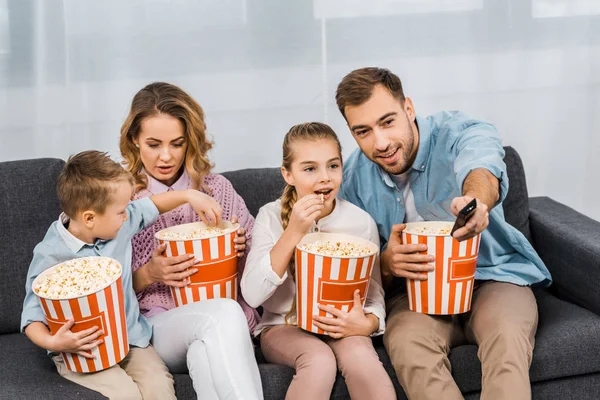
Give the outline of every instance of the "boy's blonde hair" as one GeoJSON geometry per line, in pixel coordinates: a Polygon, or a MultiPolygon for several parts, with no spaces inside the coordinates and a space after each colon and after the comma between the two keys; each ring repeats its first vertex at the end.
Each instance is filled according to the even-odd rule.
{"type": "Polygon", "coordinates": [[[116,190],[115,183],[125,180],[133,186],[135,182],[133,176],[118,163],[112,160],[106,152],[92,151],[85,151],[70,157],[59,175],[57,185],[57,193],[61,208],[69,218],[74,218],[78,212],[89,210],[102,214],[110,202],[110,197],[116,190]]]}
{"type": "MultiPolygon", "coordinates": [[[[282,166],[289,172],[295,156],[293,149],[293,143],[303,140],[314,141],[322,139],[329,139],[336,143],[339,152],[340,160],[342,156],[342,149],[338,137],[331,127],[326,124],[317,122],[310,122],[293,126],[285,136],[282,148],[283,152],[283,159],[282,166]]],[[[287,184],[281,197],[281,217],[284,230],[287,228],[292,211],[297,199],[297,193],[294,186],[287,184]]],[[[290,310],[285,317],[286,324],[289,324],[292,316],[296,313],[296,304],[295,299],[290,310]]],[[[294,279],[295,271],[295,263],[293,255],[289,265],[290,276],[294,279]]]]}

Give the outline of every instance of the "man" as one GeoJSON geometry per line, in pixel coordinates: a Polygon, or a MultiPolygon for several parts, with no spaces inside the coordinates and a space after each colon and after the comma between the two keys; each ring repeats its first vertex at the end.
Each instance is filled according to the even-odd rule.
{"type": "Polygon", "coordinates": [[[529,372],[538,318],[536,301],[529,285],[550,285],[551,275],[525,237],[505,221],[501,204],[508,190],[504,152],[496,130],[491,124],[471,118],[460,112],[442,112],[425,118],[417,116],[411,99],[404,96],[400,79],[388,70],[377,68],[362,68],[345,76],[337,88],[336,101],[359,147],[345,163],[341,196],[369,212],[377,223],[382,243],[381,264],[386,283],[388,318],[384,342],[402,386],[410,399],[463,399],[462,395],[452,377],[448,355],[451,347],[468,342],[478,344],[483,376],[481,397],[485,399],[531,399],[529,372]],[[455,316],[435,316],[409,311],[403,278],[426,280],[428,272],[434,269],[431,256],[418,254],[426,249],[425,244],[402,244],[401,234],[406,222],[437,220],[453,221],[460,210],[473,199],[477,201],[476,212],[463,227],[453,234],[460,241],[482,233],[471,312],[455,316]]]}

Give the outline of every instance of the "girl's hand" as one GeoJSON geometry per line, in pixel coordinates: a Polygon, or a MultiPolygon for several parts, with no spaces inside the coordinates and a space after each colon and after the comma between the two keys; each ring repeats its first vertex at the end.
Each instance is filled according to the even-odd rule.
{"type": "Polygon", "coordinates": [[[70,319],[67,323],[62,326],[50,339],[50,345],[48,350],[58,352],[74,353],[89,359],[93,359],[96,357],[90,352],[104,341],[98,338],[103,335],[103,331],[96,326],[79,332],[73,332],[69,329],[74,325],[74,320],[70,319]]]}
{"type": "MultiPolygon", "coordinates": [[[[246,232],[245,228],[240,226],[236,233],[236,237],[234,238],[235,248],[238,257],[243,258],[246,247],[246,240],[247,242],[246,232]]],[[[236,215],[231,218],[231,223],[235,224],[239,221],[236,215]]]]}
{"type": "Polygon", "coordinates": [[[324,207],[323,202],[320,196],[315,194],[311,194],[303,197],[294,204],[288,225],[288,229],[302,235],[306,234],[309,230],[312,224],[321,213],[324,207]]]}
{"type": "Polygon", "coordinates": [[[200,218],[207,226],[211,225],[216,226],[220,224],[222,213],[222,208],[218,202],[208,195],[196,190],[188,190],[188,202],[196,212],[200,218]]]}
{"type": "Polygon", "coordinates": [[[338,318],[322,317],[317,315],[313,316],[313,321],[316,326],[324,331],[331,337],[337,339],[352,336],[368,336],[378,329],[379,323],[378,317],[371,314],[366,315],[362,307],[359,290],[354,291],[354,304],[352,309],[348,312],[341,311],[333,307],[318,305],[319,309],[333,315],[338,318]]]}
{"type": "Polygon", "coordinates": [[[166,248],[166,243],[156,247],[152,254],[151,260],[145,265],[147,269],[147,275],[152,282],[162,282],[169,286],[178,287],[184,287],[188,285],[190,281],[188,277],[199,271],[195,268],[190,268],[194,265],[198,263],[194,255],[187,254],[171,257],[167,257],[162,255],[166,248]]]}

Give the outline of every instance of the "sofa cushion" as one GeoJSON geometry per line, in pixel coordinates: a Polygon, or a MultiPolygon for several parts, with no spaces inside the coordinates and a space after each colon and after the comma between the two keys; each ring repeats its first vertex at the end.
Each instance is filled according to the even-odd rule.
{"type": "Polygon", "coordinates": [[[509,190],[505,199],[502,205],[505,215],[506,221],[523,233],[530,242],[532,241],[529,225],[529,202],[524,169],[521,159],[517,152],[511,147],[505,147],[505,156],[504,160],[507,167],[507,173],[509,180],[509,190]]]}
{"type": "Polygon", "coordinates": [[[21,310],[25,293],[24,285],[33,250],[36,244],[41,241],[51,223],[58,217],[60,209],[56,193],[56,179],[65,162],[57,159],[35,159],[0,163],[0,209],[4,211],[0,213],[0,255],[0,293],[0,333],[19,332],[21,310]]]}
{"type": "Polygon", "coordinates": [[[18,400],[42,399],[46,400],[87,399],[105,399],[105,397],[96,392],[76,384],[60,376],[57,372],[54,364],[45,351],[34,345],[24,334],[18,333],[0,335],[0,346],[3,356],[0,368],[2,372],[0,398],[18,400]]]}
{"type": "Polygon", "coordinates": [[[260,208],[264,205],[279,198],[282,195],[285,184],[279,168],[257,168],[255,169],[246,169],[226,172],[222,173],[232,184],[237,193],[243,198],[251,214],[256,216],[260,208]]]}
{"type": "MultiPolygon", "coordinates": [[[[560,300],[545,290],[536,290],[535,294],[538,304],[539,322],[532,364],[530,371],[530,378],[532,382],[540,382],[553,379],[600,372],[600,342],[598,338],[600,334],[600,317],[589,311],[573,304],[560,300]]],[[[481,365],[477,356],[477,346],[467,345],[452,349],[450,356],[454,376],[461,391],[468,392],[481,390],[481,365]]]]}

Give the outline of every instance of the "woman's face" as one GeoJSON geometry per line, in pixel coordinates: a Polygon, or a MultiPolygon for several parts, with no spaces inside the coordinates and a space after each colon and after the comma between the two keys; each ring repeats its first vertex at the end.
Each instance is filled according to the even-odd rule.
{"type": "Polygon", "coordinates": [[[154,116],[145,118],[142,122],[140,132],[135,143],[139,145],[140,155],[145,171],[155,179],[167,186],[172,186],[181,175],[186,153],[187,145],[183,124],[176,118],[166,114],[159,114],[154,116]]]}

